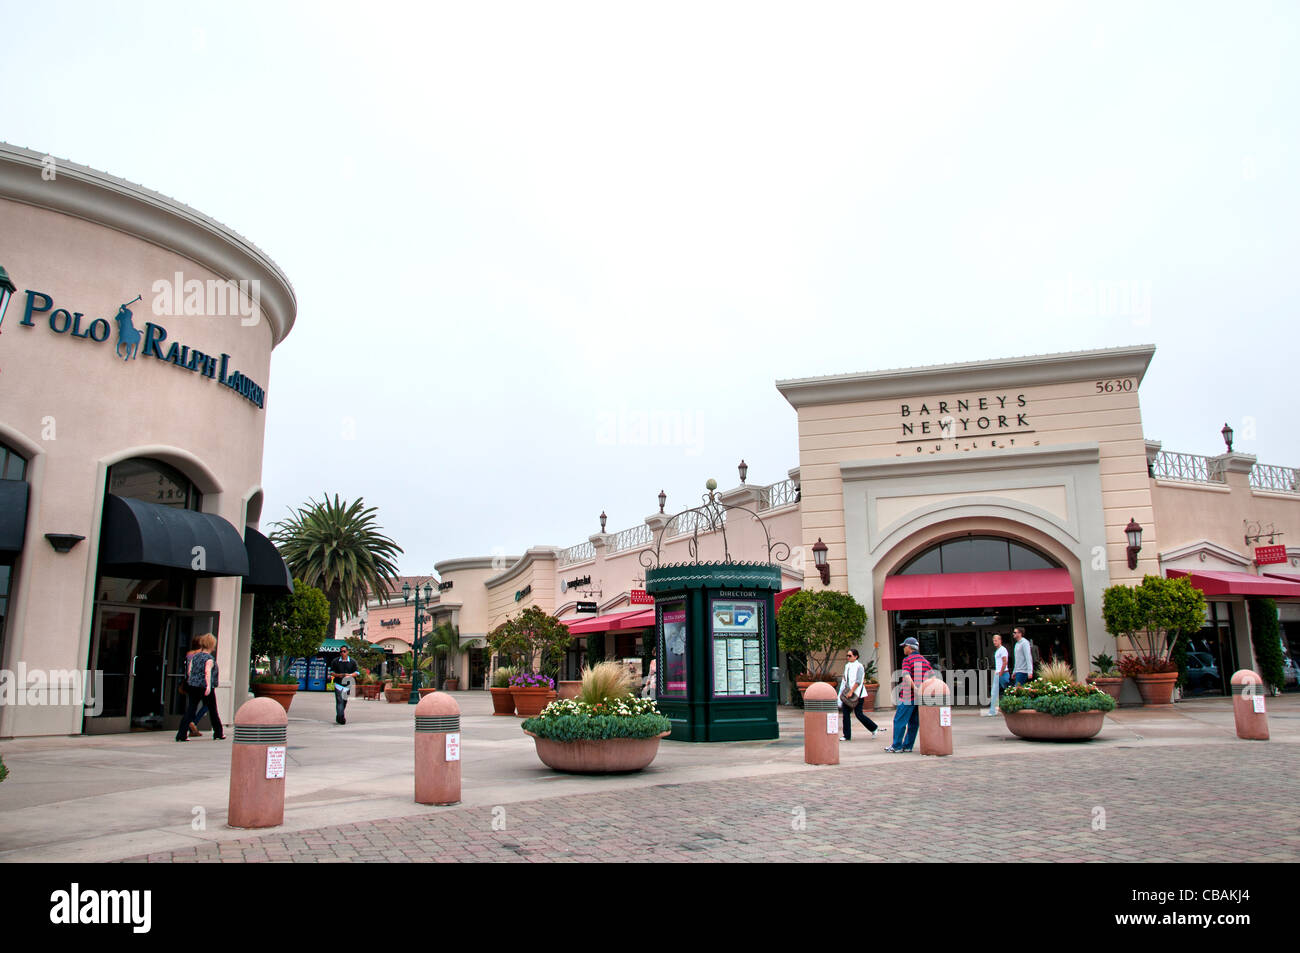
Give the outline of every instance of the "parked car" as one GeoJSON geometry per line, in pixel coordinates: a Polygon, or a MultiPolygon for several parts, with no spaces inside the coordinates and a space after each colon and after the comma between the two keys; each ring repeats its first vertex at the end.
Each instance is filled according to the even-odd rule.
{"type": "Polygon", "coordinates": [[[1221,677],[1216,663],[1210,653],[1200,652],[1187,652],[1187,690],[1189,694],[1198,694],[1210,692],[1222,692],[1223,688],[1221,677]]]}

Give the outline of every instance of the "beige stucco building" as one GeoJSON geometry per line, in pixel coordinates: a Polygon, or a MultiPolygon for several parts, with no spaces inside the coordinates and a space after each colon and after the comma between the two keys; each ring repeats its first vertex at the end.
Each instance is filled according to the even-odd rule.
{"type": "MultiPolygon", "coordinates": [[[[787,480],[760,486],[742,484],[719,496],[760,513],[771,537],[793,545],[782,569],[791,587],[823,588],[811,554],[819,541],[827,547],[830,587],[850,593],[869,610],[863,651],[887,677],[897,664],[901,639],[911,635],[944,671],[982,670],[992,663],[992,636],[1022,625],[1043,658],[1062,658],[1085,672],[1093,655],[1121,651],[1102,622],[1102,594],[1111,584],[1138,584],[1144,575],[1189,572],[1210,601],[1206,627],[1192,638],[1194,651],[1209,660],[1196,689],[1220,691],[1233,670],[1254,664],[1245,600],[1263,594],[1278,600],[1285,641],[1300,638],[1300,549],[1286,547],[1282,563],[1261,565],[1243,527],[1260,526],[1293,540],[1300,531],[1300,486],[1293,468],[1258,465],[1253,456],[1229,451],[1213,456],[1170,453],[1145,437],[1138,395],[1155,347],[1132,347],[780,381],[776,386],[798,413],[799,461],[787,480]],[[1127,531],[1132,523],[1141,528],[1140,548],[1130,566],[1127,531]]],[[[627,531],[597,534],[571,547],[535,546],[520,557],[447,560],[435,567],[445,587],[432,612],[457,624],[464,639],[481,638],[520,609],[535,605],[568,622],[577,637],[569,668],[586,658],[637,655],[652,643],[653,613],[632,602],[645,577],[637,555],[660,540],[663,562],[687,561],[691,525],[658,512],[627,531]],[[595,613],[576,615],[579,601],[594,602],[595,613]]],[[[766,537],[737,522],[729,528],[733,558],[766,562],[766,537]]],[[[718,533],[698,536],[701,560],[722,558],[718,533]]],[[[468,683],[479,688],[488,666],[480,661],[468,683]]]]}
{"type": "Polygon", "coordinates": [[[218,638],[219,710],[227,716],[246,696],[253,593],[284,591],[289,582],[283,562],[257,530],[262,512],[262,452],[272,350],[293,328],[297,304],[288,280],[268,257],[240,235],[185,205],[119,178],[8,145],[0,145],[0,262],[12,291],[0,329],[0,566],[0,666],[7,674],[0,714],[0,737],[175,727],[183,708],[179,690],[183,655],[193,634],[212,633],[218,638]],[[47,691],[49,673],[100,672],[98,696],[71,704],[47,691]]]}

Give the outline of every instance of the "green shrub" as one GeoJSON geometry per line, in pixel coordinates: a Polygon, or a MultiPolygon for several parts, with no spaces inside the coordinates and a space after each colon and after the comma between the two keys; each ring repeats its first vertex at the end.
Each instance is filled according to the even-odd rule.
{"type": "Polygon", "coordinates": [[[252,684],[265,684],[286,685],[291,684],[296,685],[299,679],[291,675],[284,675],[265,674],[255,676],[252,680],[252,684]]]}
{"type": "Polygon", "coordinates": [[[526,719],[522,724],[522,728],[540,737],[558,741],[599,740],[619,738],[630,739],[642,739],[654,737],[671,730],[671,724],[668,718],[657,713],[626,715],[595,715],[565,714],[552,717],[537,717],[526,719]]]}
{"type": "Polygon", "coordinates": [[[1280,689],[1284,686],[1285,676],[1279,630],[1277,605],[1273,599],[1261,598],[1247,600],[1251,632],[1255,658],[1264,681],[1273,688],[1280,689]]]}
{"type": "Polygon", "coordinates": [[[4,766],[2,757],[0,757],[0,782],[4,781],[7,777],[8,773],[8,769],[4,766]]]}
{"type": "Polygon", "coordinates": [[[1053,715],[1064,715],[1087,711],[1112,711],[1115,707],[1115,701],[1109,694],[1091,685],[1070,681],[1048,681],[1040,678],[1023,685],[1009,687],[1000,697],[999,709],[1006,714],[1027,709],[1053,715]]]}

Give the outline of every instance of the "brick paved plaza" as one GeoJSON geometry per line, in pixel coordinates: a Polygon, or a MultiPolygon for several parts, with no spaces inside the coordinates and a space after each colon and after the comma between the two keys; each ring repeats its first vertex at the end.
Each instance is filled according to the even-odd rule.
{"type": "Polygon", "coordinates": [[[796,775],[654,786],[636,792],[577,795],[500,806],[453,808],[437,814],[246,838],[134,858],[138,861],[221,862],[464,861],[542,862],[547,861],[936,861],[1199,862],[1294,861],[1300,854],[1300,826],[1294,814],[1277,810],[1294,796],[1296,747],[1290,745],[1220,746],[1194,752],[1180,746],[1051,752],[961,760],[903,756],[874,767],[827,766],[796,775]]]}
{"type": "Polygon", "coordinates": [[[802,711],[781,708],[779,740],[721,744],[664,743],[652,767],[633,776],[589,777],[556,774],[540,763],[517,718],[494,717],[485,693],[455,693],[463,711],[462,804],[443,808],[414,804],[412,783],[413,708],[379,701],[352,702],[345,727],[333,724],[333,696],[306,694],[295,699],[290,714],[284,826],[258,833],[226,826],[231,742],[200,738],[180,746],[159,733],[5,741],[0,747],[12,776],[0,786],[0,861],[566,861],[804,861],[1293,861],[1300,857],[1300,825],[1294,807],[1300,737],[1300,696],[1269,698],[1270,742],[1244,742],[1235,737],[1230,699],[1196,700],[1163,711],[1135,708],[1112,712],[1098,738],[1084,745],[1046,745],[1013,739],[1000,720],[958,709],[953,719],[954,756],[939,758],[883,753],[886,737],[872,739],[858,727],[836,766],[812,767],[802,763],[802,711]]]}

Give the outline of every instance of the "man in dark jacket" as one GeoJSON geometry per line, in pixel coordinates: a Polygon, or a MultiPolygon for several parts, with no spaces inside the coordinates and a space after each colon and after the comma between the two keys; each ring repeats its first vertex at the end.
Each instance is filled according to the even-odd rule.
{"type": "Polygon", "coordinates": [[[344,680],[346,676],[355,676],[358,671],[357,663],[349,658],[349,649],[345,644],[340,650],[340,655],[333,663],[331,669],[334,679],[336,702],[336,723],[341,724],[346,724],[345,709],[350,691],[355,683],[355,679],[349,680],[345,685],[344,680]]]}

